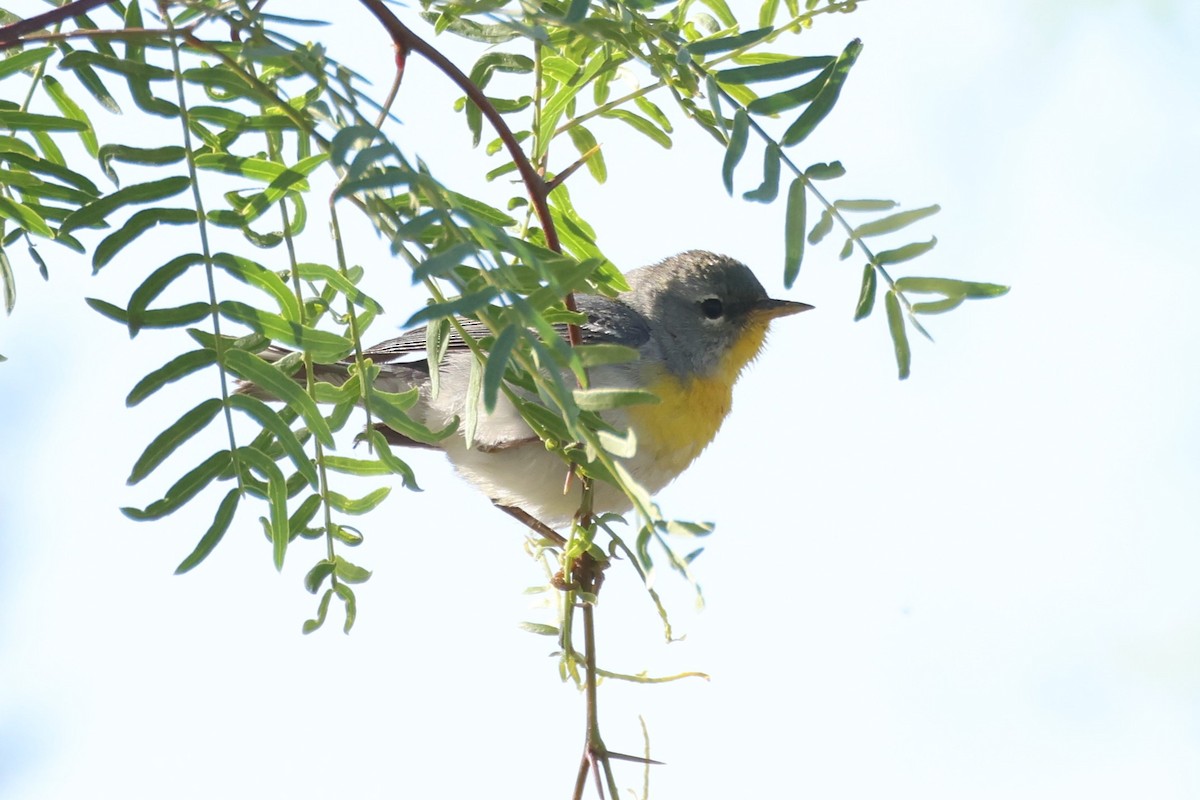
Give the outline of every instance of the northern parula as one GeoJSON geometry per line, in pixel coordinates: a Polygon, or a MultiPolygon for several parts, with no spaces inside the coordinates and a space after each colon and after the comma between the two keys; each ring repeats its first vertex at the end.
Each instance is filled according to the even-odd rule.
{"type": "MultiPolygon", "coordinates": [[[[633,429],[637,443],[635,455],[622,461],[631,476],[653,494],[676,478],[709,445],[730,409],[733,386],[744,367],[760,353],[771,320],[811,309],[809,304],[770,298],[751,270],[736,259],[695,249],[625,274],[630,290],[615,298],[578,294],[575,302],[588,321],[580,327],[583,343],[615,343],[638,349],[636,361],[592,367],[589,371],[591,387],[644,389],[658,396],[660,403],[635,405],[603,412],[604,419],[619,430],[633,429]]],[[[517,507],[550,526],[567,523],[580,506],[577,492],[564,493],[565,461],[547,448],[502,393],[492,414],[480,410],[472,448],[460,432],[438,443],[458,472],[498,505],[517,507]]],[[[426,330],[417,329],[363,351],[381,370],[375,384],[389,393],[419,388],[419,399],[407,414],[435,431],[463,417],[473,355],[455,334],[439,368],[440,386],[436,397],[431,396],[430,363],[420,358],[426,347],[426,330]]],[[[594,486],[593,509],[598,512],[630,510],[630,502],[618,488],[598,480],[594,486]]],[[[345,365],[318,365],[317,378],[335,383],[346,380],[345,365]]],[[[388,429],[383,432],[392,443],[417,446],[416,442],[388,429]]],[[[275,361],[288,351],[272,348],[262,355],[275,361]]],[[[243,384],[238,391],[261,394],[256,387],[243,384]]]]}

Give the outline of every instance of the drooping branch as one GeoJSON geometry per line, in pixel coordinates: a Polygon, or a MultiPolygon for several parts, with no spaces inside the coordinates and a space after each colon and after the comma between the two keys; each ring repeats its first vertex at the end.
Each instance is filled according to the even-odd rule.
{"type": "Polygon", "coordinates": [[[44,29],[81,15],[99,6],[107,5],[112,0],[74,0],[74,1],[42,13],[0,28],[0,49],[6,49],[19,45],[23,35],[44,29]]]}

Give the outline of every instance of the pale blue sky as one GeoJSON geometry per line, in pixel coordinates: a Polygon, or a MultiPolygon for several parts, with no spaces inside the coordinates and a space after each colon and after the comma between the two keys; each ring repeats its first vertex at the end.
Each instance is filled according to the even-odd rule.
{"type": "MultiPolygon", "coordinates": [[[[911,271],[1013,284],[1011,295],[929,321],[938,344],[915,342],[913,379],[898,383],[880,317],[851,323],[861,263],[837,261],[835,245],[811,251],[791,296],[818,309],[777,325],[766,352],[740,383],[733,415],[703,459],[658,498],[668,515],[718,522],[697,567],[709,607],[694,615],[685,590],[665,574],[660,581],[688,641],[664,647],[653,610],[622,569],[609,576],[600,613],[602,656],[614,670],[707,670],[714,680],[656,687],[602,686],[602,725],[614,750],[640,750],[639,713],[653,735],[652,797],[1183,798],[1200,797],[1200,387],[1200,265],[1191,239],[1200,179],[1200,11],[1193,2],[868,2],[856,14],[822,21],[800,41],[809,53],[835,52],[856,35],[867,45],[835,113],[803,147],[802,163],[842,159],[850,173],[829,188],[837,197],[888,196],[911,208],[937,201],[945,210],[922,228],[941,243],[911,271]]],[[[542,577],[521,550],[522,533],[426,452],[412,456],[425,493],[394,492],[354,558],[373,569],[353,635],[298,633],[314,604],[299,582],[320,548],[298,545],[278,578],[261,535],[246,520],[193,575],[170,575],[205,527],[203,512],[135,526],[116,508],[148,501],[157,487],[127,489],[123,477],[147,440],[206,390],[187,385],[127,412],[123,395],[178,344],[168,337],[127,338],[81,304],[82,295],[124,300],[138,276],[115,265],[97,278],[62,260],[47,286],[25,272],[17,312],[0,327],[0,445],[5,477],[0,494],[0,798],[94,797],[563,796],[581,745],[582,700],[556,680],[550,641],[516,630],[521,619],[547,620],[520,591],[542,577]]],[[[626,269],[695,246],[745,259],[781,295],[782,210],[727,200],[719,184],[719,153],[705,136],[669,151],[628,139],[616,124],[596,131],[609,150],[610,184],[597,193],[581,175],[572,195],[611,257],[626,269]]],[[[477,189],[462,122],[425,106],[446,84],[415,59],[399,102],[404,142],[456,188],[477,189]]],[[[375,289],[398,326],[418,302],[398,269],[375,289]]],[[[369,40],[386,64],[386,43],[372,34],[331,48],[354,64],[369,40]]],[[[385,250],[365,235],[352,259],[378,262],[385,250]]],[[[620,767],[621,786],[640,786],[636,769],[620,767]]]]}

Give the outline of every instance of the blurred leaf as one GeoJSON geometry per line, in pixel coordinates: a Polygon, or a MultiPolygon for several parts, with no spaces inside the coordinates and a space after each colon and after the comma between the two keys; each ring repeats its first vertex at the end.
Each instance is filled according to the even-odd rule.
{"type": "Polygon", "coordinates": [[[213,522],[191,553],[176,567],[175,575],[186,573],[201,563],[217,546],[227,531],[235,515],[241,494],[239,489],[235,488],[229,491],[221,502],[214,517],[213,522]]]}
{"type": "Polygon", "coordinates": [[[732,128],[722,167],[722,176],[727,193],[732,195],[734,170],[744,155],[748,140],[749,119],[745,111],[739,108],[735,113],[732,128]]]}
{"type": "Polygon", "coordinates": [[[889,290],[885,297],[885,304],[891,337],[893,341],[899,379],[903,380],[910,376],[911,353],[899,300],[894,290],[889,290]]]}
{"type": "Polygon", "coordinates": [[[306,620],[302,627],[303,634],[309,634],[317,630],[323,625],[326,618],[330,601],[333,595],[333,590],[329,589],[324,593],[318,607],[317,615],[314,619],[306,620]]]}
{"type": "Polygon", "coordinates": [[[43,75],[43,81],[47,94],[65,117],[83,123],[85,127],[79,131],[81,140],[85,149],[91,157],[95,157],[98,152],[98,143],[94,129],[88,116],[83,110],[67,93],[65,89],[57,79],[48,75],[43,75]]]}
{"type": "Polygon", "coordinates": [[[875,267],[868,263],[864,268],[859,298],[855,310],[854,320],[858,321],[868,316],[873,309],[876,294],[877,276],[875,267]]]}
{"type": "Polygon", "coordinates": [[[601,411],[639,404],[655,404],[661,402],[658,396],[648,391],[632,389],[598,388],[590,389],[576,389],[573,393],[576,404],[580,410],[589,411],[601,411]]]}
{"type": "Polygon", "coordinates": [[[748,66],[722,70],[715,72],[715,77],[718,82],[725,84],[742,84],[781,79],[824,69],[831,65],[835,59],[829,56],[792,58],[765,64],[748,66]]]}
{"type": "Polygon", "coordinates": [[[937,243],[937,238],[933,237],[927,242],[916,242],[899,248],[883,251],[876,254],[875,263],[879,265],[886,265],[900,263],[916,258],[933,249],[937,243]]]}
{"type": "Polygon", "coordinates": [[[0,128],[6,128],[14,131],[21,130],[46,132],[51,131],[82,132],[89,129],[89,124],[72,118],[28,113],[14,110],[0,109],[0,128]]]}
{"type": "Polygon", "coordinates": [[[819,163],[811,165],[804,173],[811,180],[829,180],[839,178],[845,175],[846,171],[840,160],[827,163],[819,163]]]}
{"type": "Polygon", "coordinates": [[[785,215],[785,251],[784,282],[785,288],[791,288],[799,273],[804,252],[806,224],[806,187],[804,179],[797,177],[790,184],[785,215]]]}
{"type": "Polygon", "coordinates": [[[1008,292],[1010,287],[997,284],[972,282],[943,278],[915,277],[905,277],[896,281],[896,290],[902,292],[931,293],[941,293],[949,296],[960,295],[969,298],[985,298],[1002,296],[1008,292]]]}
{"type": "Polygon", "coordinates": [[[911,309],[914,314],[939,314],[952,310],[962,304],[967,298],[962,295],[958,295],[945,298],[938,301],[913,303],[911,309]]]}
{"type": "Polygon", "coordinates": [[[743,33],[687,43],[685,50],[693,56],[706,55],[729,51],[750,45],[765,38],[775,31],[770,27],[763,27],[743,33]]]}
{"type": "Polygon", "coordinates": [[[540,623],[528,622],[523,622],[518,625],[522,630],[539,635],[554,637],[558,636],[561,630],[557,627],[540,623]]]}
{"type": "Polygon", "coordinates": [[[747,109],[751,114],[774,115],[813,102],[828,83],[830,76],[834,73],[835,65],[830,63],[814,78],[801,85],[785,91],[759,98],[750,103],[747,109]]]}
{"type": "Polygon", "coordinates": [[[778,194],[781,160],[781,152],[778,146],[773,142],[768,142],[764,149],[764,175],[763,180],[759,187],[743,194],[744,200],[768,203],[773,202],[778,194]]]}
{"type": "Polygon", "coordinates": [[[319,363],[330,363],[343,357],[354,348],[352,342],[340,335],[291,322],[278,315],[269,313],[240,302],[227,300],[219,302],[219,308],[222,315],[229,319],[244,323],[257,332],[277,341],[310,352],[319,363]]]}
{"type": "Polygon", "coordinates": [[[326,579],[334,573],[335,566],[334,562],[326,559],[319,562],[307,573],[303,581],[305,589],[312,594],[316,594],[326,579]]]}
{"type": "Polygon", "coordinates": [[[30,207],[6,196],[0,195],[0,218],[5,218],[11,220],[27,231],[50,239],[54,238],[54,232],[40,215],[30,207]]]}
{"type": "Polygon", "coordinates": [[[326,490],[327,500],[332,507],[347,514],[360,515],[369,512],[378,506],[390,493],[390,487],[381,487],[360,498],[352,499],[331,490],[326,490]]]}
{"type": "Polygon", "coordinates": [[[808,243],[812,245],[816,245],[825,238],[832,229],[833,225],[833,217],[831,212],[827,208],[822,212],[817,222],[812,229],[807,238],[808,243]]]}
{"type": "Polygon", "coordinates": [[[793,146],[803,141],[829,113],[836,103],[849,72],[862,50],[862,42],[856,38],[849,44],[835,62],[832,73],[818,94],[784,134],[780,141],[780,145],[787,147],[793,146]]]}
{"type": "Polygon", "coordinates": [[[27,70],[44,62],[55,52],[55,48],[48,46],[24,50],[20,52],[14,52],[0,61],[0,79],[16,73],[23,70],[27,70]]]}
{"type": "Polygon", "coordinates": [[[364,568],[356,565],[348,561],[341,556],[335,556],[335,567],[334,574],[341,580],[350,584],[360,584],[365,582],[370,578],[372,573],[364,568]]]}
{"type": "Polygon", "coordinates": [[[617,119],[628,124],[641,133],[668,150],[673,146],[670,136],[649,120],[632,112],[620,109],[611,109],[603,112],[601,116],[607,118],[617,119]]]}
{"type": "Polygon", "coordinates": [[[936,214],[940,209],[939,205],[934,204],[926,207],[897,213],[878,220],[871,221],[855,227],[851,235],[855,237],[863,238],[882,235],[897,231],[920,220],[936,214]]]}
{"type": "Polygon", "coordinates": [[[866,211],[870,211],[889,210],[898,206],[897,202],[892,200],[876,199],[859,199],[855,200],[838,200],[834,202],[834,206],[841,211],[853,211],[857,212],[866,211]]]}
{"type": "Polygon", "coordinates": [[[500,388],[509,359],[520,334],[520,328],[510,325],[501,330],[489,352],[483,375],[482,395],[485,410],[489,415],[495,410],[500,388]]]}
{"type": "Polygon", "coordinates": [[[334,586],[334,591],[343,601],[345,609],[346,617],[343,629],[344,633],[349,633],[356,619],[356,599],[353,590],[345,583],[339,583],[334,586]]]}

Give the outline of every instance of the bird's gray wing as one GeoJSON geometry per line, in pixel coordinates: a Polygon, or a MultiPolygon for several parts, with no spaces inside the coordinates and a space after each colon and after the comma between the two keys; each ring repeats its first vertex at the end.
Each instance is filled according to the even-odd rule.
{"type": "MultiPolygon", "coordinates": [[[[588,321],[579,327],[583,344],[609,343],[638,347],[650,338],[649,327],[641,314],[621,301],[594,295],[576,295],[576,301],[579,311],[587,315],[588,321]]],[[[401,364],[427,372],[429,368],[426,358],[427,328],[421,327],[375,345],[365,350],[363,354],[377,364],[401,364]]],[[[487,327],[476,319],[458,318],[459,323],[470,336],[480,339],[491,334],[487,327]]],[[[447,342],[447,352],[465,351],[469,347],[456,329],[450,329],[447,342]]],[[[567,325],[556,325],[555,328],[564,339],[567,334],[567,325]]],[[[347,359],[345,363],[352,363],[352,359],[347,359]]]]}

